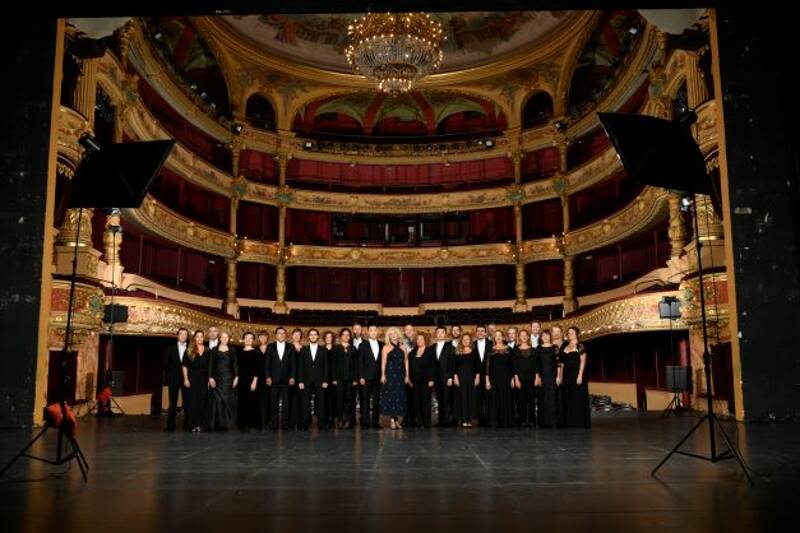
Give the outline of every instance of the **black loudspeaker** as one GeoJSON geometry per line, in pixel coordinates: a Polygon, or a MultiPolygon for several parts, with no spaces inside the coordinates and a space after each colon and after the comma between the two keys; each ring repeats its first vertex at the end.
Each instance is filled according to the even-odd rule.
{"type": "Polygon", "coordinates": [[[686,366],[666,366],[666,388],[671,391],[687,392],[691,391],[691,382],[690,367],[686,366]]]}
{"type": "Polygon", "coordinates": [[[128,307],[124,305],[115,304],[113,307],[113,316],[112,313],[112,305],[105,305],[103,323],[122,323],[127,322],[128,318],[128,307]]]}
{"type": "Polygon", "coordinates": [[[124,382],[124,371],[111,371],[112,378],[110,384],[113,396],[120,396],[123,394],[124,382]]]}

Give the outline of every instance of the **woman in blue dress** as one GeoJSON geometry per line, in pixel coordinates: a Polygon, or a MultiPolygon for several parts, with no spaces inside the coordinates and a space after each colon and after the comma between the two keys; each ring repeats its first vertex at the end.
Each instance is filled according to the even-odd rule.
{"type": "Polygon", "coordinates": [[[381,375],[380,414],[390,417],[390,429],[402,429],[402,419],[407,413],[407,400],[406,385],[410,383],[407,352],[398,327],[392,327],[387,330],[385,342],[381,356],[381,375]]]}

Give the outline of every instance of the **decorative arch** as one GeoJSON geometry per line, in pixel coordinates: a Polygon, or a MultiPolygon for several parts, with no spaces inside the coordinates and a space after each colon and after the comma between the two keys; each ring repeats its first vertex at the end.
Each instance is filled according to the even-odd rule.
{"type": "Polygon", "coordinates": [[[248,124],[257,128],[268,131],[276,131],[277,119],[274,107],[270,99],[266,96],[259,92],[254,92],[245,100],[244,109],[244,118],[248,124]]]}
{"type": "Polygon", "coordinates": [[[554,115],[554,100],[551,94],[543,90],[535,90],[527,95],[523,103],[520,119],[523,130],[547,124],[554,115]]]}

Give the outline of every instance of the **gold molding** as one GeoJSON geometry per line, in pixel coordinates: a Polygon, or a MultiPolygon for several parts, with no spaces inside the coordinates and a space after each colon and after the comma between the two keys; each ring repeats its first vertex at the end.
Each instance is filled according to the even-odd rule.
{"type": "MultiPolygon", "coordinates": [[[[307,328],[309,326],[293,324],[290,316],[277,316],[269,322],[254,323],[230,319],[195,309],[181,303],[137,297],[116,297],[115,302],[128,307],[128,322],[115,325],[115,334],[130,335],[173,336],[181,326],[191,330],[206,329],[213,324],[221,329],[228,331],[235,340],[240,339],[244,332],[265,329],[272,335],[276,326],[307,328]]],[[[586,340],[612,334],[651,331],[682,330],[688,327],[680,320],[659,319],[658,303],[664,295],[677,295],[675,291],[668,291],[635,296],[605,304],[585,312],[580,312],[568,318],[542,322],[542,327],[550,327],[557,324],[564,326],[576,324],[582,331],[582,339],[586,340]]],[[[329,323],[325,324],[314,324],[314,327],[337,329],[351,324],[329,323]]],[[[527,323],[497,324],[501,330],[511,326],[528,327],[527,323]]],[[[364,307],[358,304],[341,304],[337,308],[359,309],[364,307]]],[[[461,324],[468,330],[473,330],[476,324],[461,324]]],[[[417,327],[419,331],[432,333],[431,328],[417,327]]],[[[447,302],[436,303],[434,307],[449,306],[447,302]]],[[[454,307],[463,306],[464,302],[457,302],[454,307]]]]}
{"type": "Polygon", "coordinates": [[[613,215],[603,220],[567,233],[565,240],[567,253],[573,255],[614,243],[643,230],[657,221],[665,219],[668,211],[667,204],[668,193],[665,189],[647,186],[635,200],[613,215]]]}
{"type": "Polygon", "coordinates": [[[139,209],[122,209],[123,218],[139,226],[156,235],[183,246],[217,255],[227,259],[235,256],[234,238],[230,233],[212,228],[193,221],[178,214],[156,201],[152,196],[148,195],[139,209]]]}

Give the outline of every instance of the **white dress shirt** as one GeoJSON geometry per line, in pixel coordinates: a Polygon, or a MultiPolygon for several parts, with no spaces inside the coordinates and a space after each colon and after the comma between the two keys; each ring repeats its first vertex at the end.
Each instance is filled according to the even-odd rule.
{"type": "Polygon", "coordinates": [[[531,336],[531,345],[533,348],[537,348],[539,345],[539,336],[531,336]]]}
{"type": "Polygon", "coordinates": [[[479,355],[481,363],[482,362],[484,361],[485,352],[486,348],[486,339],[478,339],[476,342],[477,348],[479,355]]]}
{"type": "Polygon", "coordinates": [[[355,337],[353,341],[353,343],[354,347],[358,350],[359,349],[363,339],[360,337],[355,337]]]}
{"type": "Polygon", "coordinates": [[[318,345],[319,344],[311,343],[313,344],[309,344],[310,351],[312,356],[312,361],[315,361],[318,345]]]}
{"type": "Polygon", "coordinates": [[[187,343],[184,343],[178,342],[178,346],[179,358],[182,363],[183,361],[185,352],[186,352],[187,347],[187,343]]]}
{"type": "Polygon", "coordinates": [[[215,339],[213,340],[209,340],[209,349],[212,349],[218,346],[219,342],[219,339],[215,339]]]}
{"type": "Polygon", "coordinates": [[[378,341],[373,339],[369,339],[369,343],[374,356],[375,360],[377,360],[379,356],[379,346],[378,341]]]}
{"type": "Polygon", "coordinates": [[[437,341],[436,356],[438,361],[440,358],[441,354],[443,350],[444,343],[445,341],[441,340],[443,341],[437,341]]]}
{"type": "Polygon", "coordinates": [[[280,360],[282,361],[285,351],[285,345],[286,345],[285,341],[283,342],[278,341],[277,343],[276,341],[276,349],[280,360]]]}

